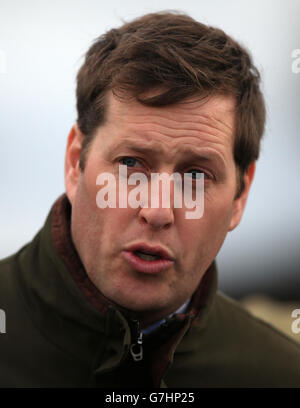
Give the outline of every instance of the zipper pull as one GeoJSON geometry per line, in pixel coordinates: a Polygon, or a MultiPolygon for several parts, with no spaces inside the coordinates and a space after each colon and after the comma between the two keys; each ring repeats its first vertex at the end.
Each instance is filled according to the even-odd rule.
{"type": "Polygon", "coordinates": [[[143,341],[143,334],[139,329],[139,321],[137,320],[131,320],[134,325],[132,329],[132,337],[133,341],[130,347],[130,351],[134,361],[141,361],[143,358],[143,345],[142,347],[143,341]]]}

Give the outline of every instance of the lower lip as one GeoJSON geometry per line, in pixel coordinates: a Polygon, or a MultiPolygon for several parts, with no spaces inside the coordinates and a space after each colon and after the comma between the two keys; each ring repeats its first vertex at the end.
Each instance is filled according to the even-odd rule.
{"type": "Polygon", "coordinates": [[[169,268],[174,264],[174,261],[164,259],[149,261],[144,260],[135,255],[134,252],[130,251],[123,251],[123,255],[126,261],[136,270],[143,273],[154,274],[156,274],[168,269],[169,268]]]}

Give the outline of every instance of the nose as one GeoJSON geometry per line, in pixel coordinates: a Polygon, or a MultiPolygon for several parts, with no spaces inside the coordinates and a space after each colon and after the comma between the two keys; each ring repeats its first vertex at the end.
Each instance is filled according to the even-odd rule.
{"type": "Polygon", "coordinates": [[[141,222],[149,224],[153,229],[159,230],[169,228],[174,222],[173,194],[174,194],[172,186],[169,191],[170,195],[170,201],[163,204],[163,191],[162,193],[163,186],[159,184],[158,201],[152,207],[152,198],[150,198],[151,194],[149,196],[148,205],[141,208],[139,212],[139,218],[141,222]]]}
{"type": "Polygon", "coordinates": [[[172,208],[145,208],[145,207],[140,210],[139,215],[139,219],[144,223],[148,224],[154,229],[159,230],[169,228],[174,222],[174,216],[172,208]]]}

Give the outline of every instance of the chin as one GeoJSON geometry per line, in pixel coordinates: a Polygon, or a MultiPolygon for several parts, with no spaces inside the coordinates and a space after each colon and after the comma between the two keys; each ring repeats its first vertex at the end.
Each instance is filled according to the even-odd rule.
{"type": "Polygon", "coordinates": [[[149,299],[146,298],[138,299],[136,297],[132,298],[128,297],[127,298],[121,297],[122,298],[119,297],[115,298],[114,303],[126,309],[136,312],[149,312],[153,311],[154,312],[162,309],[166,306],[162,304],[163,302],[158,299],[151,298],[149,299]]]}

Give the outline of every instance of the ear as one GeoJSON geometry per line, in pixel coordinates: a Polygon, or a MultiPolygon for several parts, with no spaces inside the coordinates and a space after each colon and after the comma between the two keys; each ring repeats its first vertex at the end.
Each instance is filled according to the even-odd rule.
{"type": "Polygon", "coordinates": [[[250,188],[251,185],[254,177],[255,172],[256,164],[255,162],[252,162],[249,167],[248,169],[244,174],[244,189],[240,196],[239,197],[235,199],[234,203],[233,212],[230,224],[228,231],[231,231],[236,228],[238,224],[239,224],[243,214],[247,200],[250,188]]]}
{"type": "Polygon", "coordinates": [[[66,192],[69,199],[72,205],[75,196],[79,179],[80,173],[80,169],[79,165],[80,155],[82,148],[83,135],[76,122],[71,129],[68,138],[65,159],[65,182],[66,192]]]}

